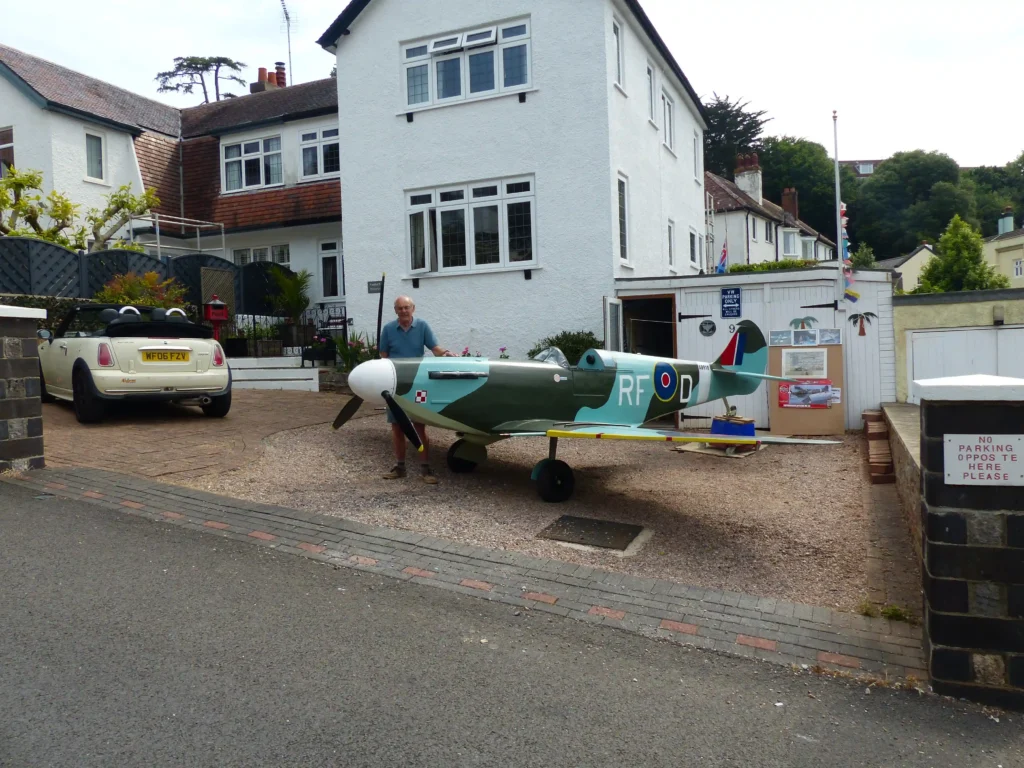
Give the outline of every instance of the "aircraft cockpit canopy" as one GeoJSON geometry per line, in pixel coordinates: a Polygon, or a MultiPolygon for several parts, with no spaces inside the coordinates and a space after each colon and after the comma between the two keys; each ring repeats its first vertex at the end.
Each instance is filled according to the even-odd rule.
{"type": "Polygon", "coordinates": [[[552,346],[544,349],[533,356],[532,360],[539,362],[545,362],[557,365],[567,369],[571,367],[564,353],[557,347],[552,346]]]}

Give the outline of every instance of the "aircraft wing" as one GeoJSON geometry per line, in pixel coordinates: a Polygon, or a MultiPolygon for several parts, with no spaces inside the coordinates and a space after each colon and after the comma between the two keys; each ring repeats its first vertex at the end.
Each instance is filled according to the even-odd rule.
{"type": "Polygon", "coordinates": [[[668,429],[654,429],[639,427],[625,427],[614,425],[581,425],[565,424],[547,431],[546,436],[561,438],[637,440],[668,442],[683,442],[734,445],[754,445],[759,443],[774,444],[803,444],[826,445],[839,444],[840,441],[766,436],[745,437],[722,435],[712,435],[708,433],[689,433],[668,429]]]}

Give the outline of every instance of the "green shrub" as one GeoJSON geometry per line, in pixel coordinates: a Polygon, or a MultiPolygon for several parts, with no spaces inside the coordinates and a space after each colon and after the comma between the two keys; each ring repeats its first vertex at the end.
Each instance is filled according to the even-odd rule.
{"type": "Polygon", "coordinates": [[[335,341],[338,351],[339,361],[341,365],[347,372],[351,372],[358,364],[377,358],[377,348],[376,343],[370,335],[365,333],[356,333],[349,336],[347,343],[342,337],[337,337],[335,341]]]}
{"type": "Polygon", "coordinates": [[[785,259],[778,261],[772,261],[753,264],[736,264],[732,265],[728,268],[729,273],[738,273],[761,272],[789,269],[796,269],[819,266],[821,262],[793,259],[785,259]]]}
{"type": "Polygon", "coordinates": [[[590,331],[562,331],[556,335],[544,338],[526,354],[531,358],[547,347],[558,347],[566,357],[571,365],[576,365],[585,352],[591,348],[603,348],[603,341],[599,339],[590,331]]]}

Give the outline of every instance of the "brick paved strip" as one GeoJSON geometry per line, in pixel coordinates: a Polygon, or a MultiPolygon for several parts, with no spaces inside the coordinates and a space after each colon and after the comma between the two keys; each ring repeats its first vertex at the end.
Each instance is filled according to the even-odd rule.
{"type": "Polygon", "coordinates": [[[402,572],[413,576],[417,576],[424,579],[431,578],[435,575],[433,572],[426,570],[409,566],[403,569],[402,572]]]}
{"type": "Polygon", "coordinates": [[[764,638],[745,635],[737,635],[736,641],[738,644],[770,651],[777,651],[777,642],[774,640],[769,640],[764,638]]]}
{"type": "Polygon", "coordinates": [[[511,551],[489,550],[404,531],[395,531],[333,517],[244,501],[98,470],[78,469],[38,470],[3,481],[90,501],[99,506],[240,541],[269,540],[280,551],[358,569],[371,568],[378,574],[529,609],[655,636],[703,648],[765,659],[777,663],[825,663],[893,677],[913,669],[924,679],[919,627],[768,598],[605,572],[597,568],[543,559],[511,551]]]}
{"type": "Polygon", "coordinates": [[[817,654],[819,662],[837,665],[856,669],[862,666],[861,661],[856,658],[851,657],[847,655],[832,653],[822,651],[817,654]]]}
{"type": "Polygon", "coordinates": [[[139,510],[144,509],[145,505],[134,501],[128,500],[124,500],[119,503],[123,506],[134,509],[139,510]]]}
{"type": "Polygon", "coordinates": [[[545,603],[550,605],[554,605],[557,602],[558,598],[552,595],[534,592],[528,592],[522,595],[525,600],[530,600],[545,603]]]}
{"type": "Polygon", "coordinates": [[[613,619],[620,620],[625,617],[625,612],[621,610],[617,610],[601,606],[593,606],[588,613],[594,616],[604,616],[613,619]]]}
{"type": "Polygon", "coordinates": [[[693,624],[678,622],[665,619],[660,622],[659,627],[662,629],[684,634],[694,635],[698,634],[698,626],[693,624]]]}

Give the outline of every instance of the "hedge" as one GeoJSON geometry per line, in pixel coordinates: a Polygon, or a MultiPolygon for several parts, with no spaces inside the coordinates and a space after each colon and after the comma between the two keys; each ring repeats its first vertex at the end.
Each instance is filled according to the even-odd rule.
{"type": "Polygon", "coordinates": [[[819,266],[821,262],[792,259],[784,259],[779,261],[772,261],[753,264],[734,264],[729,267],[728,272],[733,273],[764,272],[777,270],[796,269],[819,266]]]}
{"type": "Polygon", "coordinates": [[[47,311],[47,319],[37,321],[37,328],[53,329],[74,305],[79,304],[92,303],[92,299],[67,297],[0,294],[0,304],[30,308],[41,308],[47,311]]]}

